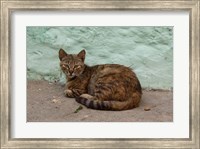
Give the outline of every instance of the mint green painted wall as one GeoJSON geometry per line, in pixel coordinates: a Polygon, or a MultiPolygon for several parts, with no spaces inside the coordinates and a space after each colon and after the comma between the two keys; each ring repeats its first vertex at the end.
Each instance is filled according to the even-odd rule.
{"type": "Polygon", "coordinates": [[[77,53],[84,48],[87,52],[86,57],[86,64],[91,65],[109,63],[117,63],[132,67],[136,73],[141,83],[143,88],[166,89],[171,89],[173,86],[173,27],[27,27],[27,75],[28,79],[40,80],[42,79],[50,81],[59,81],[63,83],[65,82],[64,75],[60,72],[58,54],[59,49],[62,48],[71,53],[77,53]]]}

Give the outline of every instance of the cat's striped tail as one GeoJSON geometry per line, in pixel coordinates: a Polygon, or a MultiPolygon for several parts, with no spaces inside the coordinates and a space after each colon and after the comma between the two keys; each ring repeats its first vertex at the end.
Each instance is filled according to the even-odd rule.
{"type": "Polygon", "coordinates": [[[84,96],[78,96],[80,97],[76,97],[76,101],[79,103],[83,104],[84,105],[88,108],[99,110],[111,110],[115,111],[126,110],[134,108],[139,106],[139,100],[141,99],[135,99],[134,102],[132,98],[131,100],[131,98],[125,101],[113,101],[115,100],[110,101],[106,101],[96,100],[89,98],[88,98],[84,96]]]}

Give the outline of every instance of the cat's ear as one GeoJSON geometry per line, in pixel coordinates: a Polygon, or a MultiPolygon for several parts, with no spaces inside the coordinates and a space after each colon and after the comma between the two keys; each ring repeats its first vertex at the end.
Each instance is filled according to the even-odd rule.
{"type": "Polygon", "coordinates": [[[82,59],[83,63],[85,59],[85,55],[86,53],[84,48],[83,50],[79,52],[77,56],[81,59],[82,59]]]}
{"type": "Polygon", "coordinates": [[[67,56],[67,53],[61,48],[59,51],[59,57],[60,61],[65,57],[67,56]]]}

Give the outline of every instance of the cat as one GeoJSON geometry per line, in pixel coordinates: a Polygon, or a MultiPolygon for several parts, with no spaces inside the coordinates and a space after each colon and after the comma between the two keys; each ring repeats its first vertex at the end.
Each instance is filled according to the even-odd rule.
{"type": "Polygon", "coordinates": [[[88,108],[100,110],[111,110],[115,111],[126,110],[138,107],[142,96],[142,91],[140,83],[135,73],[128,67],[122,65],[116,64],[104,64],[92,66],[89,66],[84,63],[86,52],[84,49],[77,54],[68,54],[62,49],[59,50],[60,67],[62,71],[66,76],[67,83],[66,84],[66,88],[64,91],[65,96],[73,98],[79,103],[80,103],[88,108]]]}

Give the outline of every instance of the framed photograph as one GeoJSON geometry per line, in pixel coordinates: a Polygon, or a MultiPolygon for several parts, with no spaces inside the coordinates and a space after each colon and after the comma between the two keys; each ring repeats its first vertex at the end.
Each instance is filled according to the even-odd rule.
{"type": "Polygon", "coordinates": [[[199,50],[199,28],[200,22],[199,1],[95,1],[27,1],[15,0],[13,1],[1,1],[1,125],[1,148],[196,148],[200,148],[199,111],[199,95],[200,91],[199,82],[200,55],[199,50]]]}

